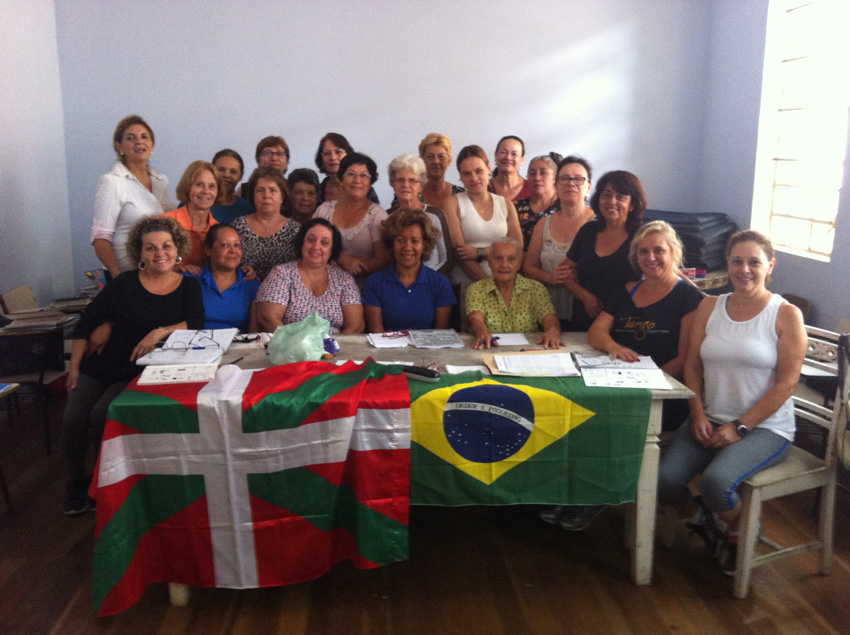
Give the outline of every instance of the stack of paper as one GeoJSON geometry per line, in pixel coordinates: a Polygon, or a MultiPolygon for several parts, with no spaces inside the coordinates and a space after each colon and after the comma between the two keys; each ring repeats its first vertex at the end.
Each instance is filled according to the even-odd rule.
{"type": "Polygon", "coordinates": [[[428,330],[413,330],[409,331],[409,336],[414,346],[421,349],[452,348],[464,348],[464,344],[457,332],[453,329],[430,329],[428,330]]]}
{"type": "Polygon", "coordinates": [[[412,343],[409,335],[399,335],[392,333],[371,333],[367,335],[367,340],[369,344],[376,348],[403,348],[412,343]]]}
{"type": "Polygon", "coordinates": [[[637,388],[664,390],[669,390],[673,388],[666,379],[663,372],[649,356],[641,356],[637,362],[628,362],[605,355],[596,356],[576,355],[576,359],[586,386],[637,388]]]}
{"type": "Polygon", "coordinates": [[[570,354],[565,351],[560,352],[538,352],[499,354],[485,354],[483,358],[488,367],[497,374],[536,377],[559,377],[578,376],[579,372],[574,363],[570,354]]]}
{"type": "Polygon", "coordinates": [[[138,365],[182,365],[217,364],[239,330],[237,328],[225,329],[183,330],[174,331],[168,338],[163,346],[154,350],[136,361],[138,365]]]}

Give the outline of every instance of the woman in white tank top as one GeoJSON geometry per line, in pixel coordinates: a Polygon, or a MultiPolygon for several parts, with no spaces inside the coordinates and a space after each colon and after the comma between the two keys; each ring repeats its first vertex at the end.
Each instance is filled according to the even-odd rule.
{"type": "Polygon", "coordinates": [[[488,248],[494,240],[508,236],[522,242],[521,229],[516,210],[512,202],[499,195],[488,193],[487,188],[492,172],[486,154],[482,148],[473,145],[464,147],[458,154],[457,165],[463,183],[467,191],[453,196],[446,200],[444,211],[458,260],[449,276],[452,284],[469,283],[490,277],[491,273],[487,261],[488,248]]]}
{"type": "Polygon", "coordinates": [[[724,572],[734,576],[740,504],[737,485],[752,474],[782,460],[790,447],[795,430],[792,397],[796,387],[807,348],[807,336],[800,311],[766,289],[775,262],[773,249],[768,239],[757,232],[748,229],[731,236],[726,252],[727,265],[734,292],[722,296],[705,298],[699,306],[692,330],[683,379],[696,396],[690,400],[691,418],[678,431],[675,439],[662,460],[659,472],[659,501],[680,507],[685,517],[694,513],[692,528],[706,539],[707,547],[719,556],[724,572]],[[692,498],[686,485],[701,472],[700,497],[692,498]]]}

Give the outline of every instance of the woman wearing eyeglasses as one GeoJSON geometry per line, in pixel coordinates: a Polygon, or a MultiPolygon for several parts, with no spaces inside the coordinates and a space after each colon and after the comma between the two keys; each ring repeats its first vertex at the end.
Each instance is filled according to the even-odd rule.
{"type": "MultiPolygon", "coordinates": [[[[267,136],[260,141],[256,147],[255,156],[258,168],[265,167],[273,168],[279,171],[284,176],[288,168],[290,153],[289,146],[283,137],[279,136],[267,136]]],[[[254,205],[254,193],[250,182],[242,185],[238,195],[254,205]]]]}
{"type": "Polygon", "coordinates": [[[348,154],[340,161],[337,175],[341,184],[341,193],[338,200],[328,201],[319,206],[313,218],[323,218],[329,221],[340,230],[342,237],[342,253],[339,258],[339,264],[351,274],[357,277],[360,284],[365,283],[365,277],[389,265],[390,254],[381,237],[381,224],[387,217],[387,212],[369,199],[368,194],[372,185],[377,179],[377,166],[371,158],[359,153],[353,152],[348,154]]]}
{"type": "Polygon", "coordinates": [[[569,266],[565,261],[568,250],[579,229],[594,217],[593,210],[585,204],[591,182],[591,167],[588,161],[576,155],[571,155],[560,161],[556,171],[555,188],[559,203],[559,208],[536,224],[529,243],[524,265],[525,275],[546,285],[552,297],[556,312],[562,323],[562,329],[567,331],[572,312],[573,297],[565,284],[569,274],[569,266]]]}
{"type": "Polygon", "coordinates": [[[497,145],[495,156],[495,161],[497,168],[488,187],[488,191],[497,194],[514,203],[533,194],[528,181],[519,175],[519,170],[523,162],[525,150],[523,140],[517,136],[509,135],[502,138],[497,145]]]}
{"type": "MultiPolygon", "coordinates": [[[[338,176],[341,161],[349,154],[354,153],[354,149],[345,137],[338,133],[328,132],[320,141],[315,158],[315,163],[320,172],[328,176],[319,184],[318,195],[319,206],[327,201],[336,201],[342,196],[342,184],[338,176]]],[[[381,204],[374,189],[370,187],[367,196],[369,200],[377,205],[381,204]]]]}

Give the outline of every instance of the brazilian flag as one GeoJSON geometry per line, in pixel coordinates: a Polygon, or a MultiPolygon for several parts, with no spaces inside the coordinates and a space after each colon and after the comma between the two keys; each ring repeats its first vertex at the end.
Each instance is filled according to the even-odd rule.
{"type": "Polygon", "coordinates": [[[453,506],[531,503],[548,504],[615,504],[635,500],[652,396],[648,390],[587,388],[580,378],[553,378],[485,377],[480,373],[444,375],[439,383],[410,382],[412,434],[411,455],[411,503],[453,506]]]}

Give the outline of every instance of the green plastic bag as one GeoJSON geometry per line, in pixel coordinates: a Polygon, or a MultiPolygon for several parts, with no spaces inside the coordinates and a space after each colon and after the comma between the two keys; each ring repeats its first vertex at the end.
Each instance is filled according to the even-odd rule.
{"type": "Polygon", "coordinates": [[[268,351],[271,363],[275,365],[304,361],[319,361],[325,352],[324,339],[329,336],[330,322],[314,311],[301,321],[281,326],[277,328],[268,345],[268,351]]]}

